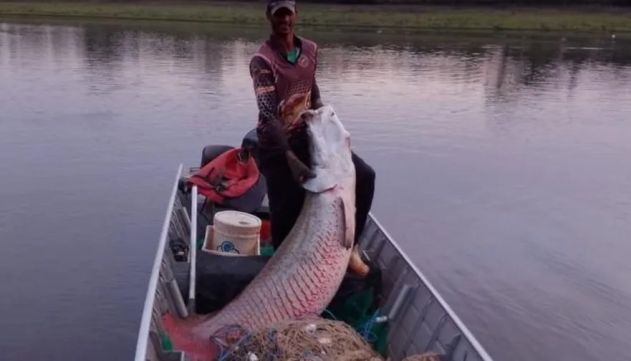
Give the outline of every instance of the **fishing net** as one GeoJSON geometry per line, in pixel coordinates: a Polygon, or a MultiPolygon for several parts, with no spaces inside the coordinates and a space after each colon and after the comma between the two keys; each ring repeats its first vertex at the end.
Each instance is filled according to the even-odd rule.
{"type": "Polygon", "coordinates": [[[350,326],[343,322],[325,319],[304,320],[284,322],[255,333],[247,334],[224,349],[219,359],[223,361],[278,361],[282,360],[291,361],[383,361],[380,355],[350,326]]]}

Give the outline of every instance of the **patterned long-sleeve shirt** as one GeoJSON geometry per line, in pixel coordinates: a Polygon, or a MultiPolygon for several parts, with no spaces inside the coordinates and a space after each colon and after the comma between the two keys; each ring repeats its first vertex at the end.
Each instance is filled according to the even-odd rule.
{"type": "MultiPolygon", "coordinates": [[[[273,72],[269,64],[259,57],[254,56],[250,63],[250,74],[252,78],[257,104],[259,111],[259,117],[257,127],[257,132],[261,146],[267,148],[273,148],[285,151],[290,149],[288,139],[289,135],[279,114],[279,105],[281,101],[278,96],[273,72]]],[[[312,107],[320,103],[320,93],[316,82],[314,81],[311,91],[311,102],[312,107]]]]}

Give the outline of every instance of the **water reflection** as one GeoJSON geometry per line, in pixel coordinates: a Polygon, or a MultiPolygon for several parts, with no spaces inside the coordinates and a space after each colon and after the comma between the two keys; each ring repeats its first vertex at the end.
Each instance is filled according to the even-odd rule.
{"type": "MultiPolygon", "coordinates": [[[[631,217],[631,170],[628,166],[631,131],[631,44],[628,40],[515,34],[398,34],[304,29],[304,34],[320,43],[319,80],[325,101],[332,103],[353,134],[355,147],[378,171],[378,190],[374,211],[498,360],[625,360],[626,336],[631,330],[631,289],[625,277],[631,270],[627,259],[631,217]]],[[[247,64],[267,30],[190,24],[60,22],[41,24],[0,23],[0,167],[6,171],[0,182],[0,238],[9,246],[0,258],[0,274],[6,275],[6,289],[19,290],[18,297],[0,297],[1,318],[13,331],[0,345],[8,359],[46,359],[54,346],[82,340],[80,350],[68,349],[67,360],[80,354],[92,359],[127,359],[133,351],[134,339],[165,198],[177,162],[195,163],[204,143],[236,143],[255,123],[256,111],[247,64]],[[41,212],[36,222],[26,221],[42,201],[57,212],[41,212]],[[33,335],[47,335],[42,348],[33,348],[33,335]],[[41,275],[55,275],[54,283],[41,275]],[[59,315],[72,315],[72,323],[59,315]]]]}
{"type": "MultiPolygon", "coordinates": [[[[459,77],[473,77],[470,81],[479,81],[471,75],[484,73],[482,81],[501,94],[504,88],[516,86],[536,87],[549,85],[550,81],[557,80],[560,67],[569,68],[571,76],[565,86],[569,89],[575,88],[575,80],[583,66],[593,67],[602,64],[615,73],[621,84],[628,81],[629,74],[626,68],[631,62],[631,48],[628,41],[596,38],[567,39],[561,36],[552,36],[542,39],[478,36],[464,38],[458,35],[408,34],[403,36],[390,34],[367,34],[363,32],[329,32],[307,29],[303,33],[316,39],[322,48],[322,60],[326,70],[338,76],[386,71],[394,71],[404,74],[418,74],[431,67],[433,71],[444,71],[459,77]],[[460,71],[453,72],[454,65],[460,71]]],[[[86,24],[80,28],[55,26],[25,26],[5,22],[1,31],[3,46],[8,56],[24,53],[26,57],[36,55],[28,52],[52,51],[51,61],[65,57],[64,51],[82,51],[88,68],[107,70],[114,76],[129,62],[140,61],[144,56],[156,60],[161,59],[196,66],[202,75],[211,74],[222,77],[225,66],[234,64],[234,55],[245,61],[265,33],[265,29],[247,29],[241,30],[192,26],[176,31],[171,27],[106,24],[86,24]],[[77,39],[83,43],[81,47],[72,46],[77,39]],[[244,53],[235,48],[240,43],[244,53]],[[235,42],[235,37],[243,40],[235,42]]]]}

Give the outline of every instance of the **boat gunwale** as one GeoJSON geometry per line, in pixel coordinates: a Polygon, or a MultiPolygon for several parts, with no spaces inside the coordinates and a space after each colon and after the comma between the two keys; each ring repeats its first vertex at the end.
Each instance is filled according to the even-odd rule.
{"type": "Polygon", "coordinates": [[[146,361],[147,349],[149,345],[149,335],[151,324],[153,309],[155,301],[161,264],[164,257],[173,210],[178,190],[178,184],[183,168],[183,164],[179,164],[178,170],[175,179],[167,208],[164,222],[162,228],[154,260],[144,305],[138,336],[134,361],[146,361]]]}
{"type": "Polygon", "coordinates": [[[483,361],[494,361],[491,357],[480,343],[448,304],[430,282],[427,278],[416,266],[403,251],[394,239],[381,224],[371,211],[369,215],[371,219],[399,254],[415,273],[431,294],[438,302],[443,309],[462,333],[473,348],[479,355],[483,361]]]}

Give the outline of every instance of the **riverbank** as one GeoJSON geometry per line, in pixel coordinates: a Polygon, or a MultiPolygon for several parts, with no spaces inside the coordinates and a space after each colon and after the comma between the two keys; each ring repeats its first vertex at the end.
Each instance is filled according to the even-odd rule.
{"type": "MultiPolygon", "coordinates": [[[[601,8],[566,9],[562,8],[470,8],[402,5],[375,5],[301,4],[300,9],[300,24],[315,26],[341,26],[375,28],[438,29],[471,30],[498,30],[609,32],[631,32],[631,9],[601,8]]],[[[220,2],[175,4],[163,3],[149,3],[121,4],[92,2],[88,3],[72,2],[53,3],[37,2],[0,2],[0,16],[9,17],[65,17],[119,19],[186,21],[218,23],[230,23],[246,25],[260,25],[266,22],[261,3],[220,2]]]]}

